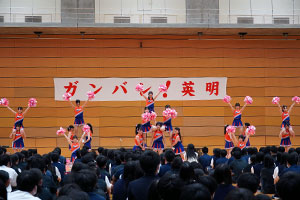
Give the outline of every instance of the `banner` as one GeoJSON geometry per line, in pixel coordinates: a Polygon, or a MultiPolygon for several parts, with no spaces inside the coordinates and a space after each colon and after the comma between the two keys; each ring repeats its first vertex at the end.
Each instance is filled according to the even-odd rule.
{"type": "Polygon", "coordinates": [[[92,101],[137,101],[145,99],[135,89],[138,84],[142,83],[144,89],[142,93],[148,96],[148,92],[152,91],[155,97],[159,91],[158,89],[160,85],[166,85],[168,88],[167,92],[161,93],[156,100],[162,101],[179,100],[210,100],[223,99],[226,94],[227,77],[200,77],[198,78],[54,78],[55,90],[55,100],[63,101],[63,94],[68,93],[72,94],[71,100],[75,100],[78,99],[83,101],[87,99],[87,92],[91,91],[95,93],[95,99],[92,101]]]}

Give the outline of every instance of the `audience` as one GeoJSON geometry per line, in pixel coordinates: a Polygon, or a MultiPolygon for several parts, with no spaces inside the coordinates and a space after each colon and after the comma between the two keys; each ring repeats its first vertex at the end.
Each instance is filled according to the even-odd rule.
{"type": "Polygon", "coordinates": [[[282,152],[282,148],[278,148],[274,146],[260,148],[259,152],[254,148],[250,147],[241,151],[239,148],[234,148],[230,159],[226,159],[227,151],[220,149],[214,149],[214,156],[209,156],[207,147],[202,148],[203,155],[198,155],[194,146],[189,143],[187,161],[183,161],[180,156],[175,156],[174,152],[168,149],[160,156],[152,151],[136,151],[121,149],[116,150],[100,148],[94,153],[85,148],[81,148],[79,156],[72,165],[71,172],[66,173],[66,161],[60,157],[60,149],[56,148],[51,152],[42,156],[34,149],[9,155],[4,147],[0,147],[0,199],[28,199],[55,200],[74,199],[109,200],[112,195],[113,200],[191,200],[205,199],[214,200],[236,199],[247,200],[269,200],[271,195],[267,196],[263,194],[274,194],[283,200],[294,199],[300,195],[300,173],[299,158],[300,148],[292,148],[287,152],[282,152]],[[237,183],[235,188],[232,183],[237,183]]]}

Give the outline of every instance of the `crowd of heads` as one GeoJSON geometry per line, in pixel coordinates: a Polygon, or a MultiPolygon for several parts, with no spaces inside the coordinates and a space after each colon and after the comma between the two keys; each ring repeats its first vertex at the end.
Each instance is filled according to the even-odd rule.
{"type": "Polygon", "coordinates": [[[227,160],[225,150],[215,148],[210,156],[207,147],[196,149],[193,144],[189,144],[186,149],[187,157],[194,158],[184,162],[180,156],[176,156],[172,150],[168,148],[161,156],[152,151],[135,151],[122,149],[107,149],[100,147],[96,150],[91,152],[85,147],[78,151],[78,156],[74,163],[70,172],[65,173],[66,160],[61,154],[61,148],[56,148],[50,153],[41,155],[35,150],[25,150],[9,155],[4,147],[0,147],[0,198],[5,199],[10,199],[10,195],[17,191],[26,192],[41,199],[57,199],[61,200],[74,199],[119,199],[180,200],[198,200],[222,199],[239,200],[270,199],[270,194],[277,196],[284,200],[300,196],[300,169],[299,162],[300,148],[290,148],[289,152],[284,152],[284,148],[274,146],[270,147],[240,149],[235,147],[231,152],[232,157],[227,160]],[[16,184],[12,184],[13,182],[8,171],[1,167],[12,168],[17,173],[16,184]],[[13,192],[9,194],[6,189],[11,184],[13,192]],[[273,175],[276,167],[278,171],[277,177],[273,175]],[[143,185],[142,190],[138,185],[143,185]]]}

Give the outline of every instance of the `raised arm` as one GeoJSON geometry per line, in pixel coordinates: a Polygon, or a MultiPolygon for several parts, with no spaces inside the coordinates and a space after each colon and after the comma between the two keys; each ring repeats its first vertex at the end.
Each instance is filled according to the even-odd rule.
{"type": "Polygon", "coordinates": [[[288,111],[289,113],[289,115],[291,111],[295,104],[295,102],[293,102],[293,103],[290,107],[288,111]]]}
{"type": "Polygon", "coordinates": [[[238,146],[238,141],[234,133],[230,133],[229,135],[231,139],[235,146],[238,146]]]}
{"type": "Polygon", "coordinates": [[[86,105],[89,100],[89,99],[86,101],[85,102],[82,106],[82,108],[86,106],[86,105]]]}
{"type": "Polygon", "coordinates": [[[65,134],[64,133],[64,137],[68,140],[67,141],[71,147],[72,143],[69,137],[65,134]]]}
{"type": "Polygon", "coordinates": [[[247,105],[247,104],[246,102],[242,108],[241,107],[241,112],[243,112],[243,111],[247,105]]]}
{"type": "Polygon", "coordinates": [[[81,145],[83,142],[82,142],[85,135],[85,133],[84,131],[79,141],[79,143],[80,147],[81,145]]]}
{"type": "Polygon", "coordinates": [[[16,133],[13,131],[12,131],[9,137],[9,138],[13,138],[14,137],[16,133]]]}
{"type": "Polygon", "coordinates": [[[69,102],[74,109],[75,107],[75,106],[72,102],[72,101],[69,100],[69,102]]]}
{"type": "Polygon", "coordinates": [[[16,112],[8,106],[6,106],[9,110],[15,114],[16,114],[16,112]]]}
{"type": "Polygon", "coordinates": [[[282,114],[282,109],[279,103],[276,105],[278,105],[280,113],[282,114]]]}
{"type": "Polygon", "coordinates": [[[24,116],[28,111],[30,109],[29,105],[23,113],[24,116]]]}
{"type": "Polygon", "coordinates": [[[158,97],[161,92],[159,91],[156,96],[155,96],[153,100],[155,101],[157,97],[158,97]]]}
{"type": "Polygon", "coordinates": [[[235,110],[230,102],[228,103],[233,112],[235,111],[233,110],[235,110]]]}
{"type": "Polygon", "coordinates": [[[144,97],[145,100],[149,99],[141,92],[140,91],[140,95],[144,97]]]}

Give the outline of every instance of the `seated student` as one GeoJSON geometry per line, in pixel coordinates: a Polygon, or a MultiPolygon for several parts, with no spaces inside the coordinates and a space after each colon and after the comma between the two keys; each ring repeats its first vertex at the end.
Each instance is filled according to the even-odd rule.
{"type": "Polygon", "coordinates": [[[300,185],[300,174],[296,172],[292,171],[291,171],[284,173],[280,178],[280,179],[276,185],[276,189],[278,193],[281,200],[285,200],[298,199],[298,198],[300,195],[300,189],[299,191],[300,185]]]}
{"type": "Polygon", "coordinates": [[[52,151],[58,153],[59,155],[59,162],[65,165],[66,163],[66,158],[65,157],[61,155],[61,148],[57,147],[52,151]]]}
{"type": "Polygon", "coordinates": [[[271,197],[268,196],[263,194],[259,194],[255,196],[255,200],[271,200],[271,197]]]}
{"type": "Polygon", "coordinates": [[[229,192],[225,199],[226,200],[255,200],[255,196],[254,195],[250,190],[243,188],[237,188],[229,192]]]}
{"type": "Polygon", "coordinates": [[[37,169],[30,169],[32,170],[28,170],[22,171],[22,172],[17,178],[17,189],[19,189],[13,192],[9,193],[8,194],[8,200],[24,199],[29,200],[40,200],[40,198],[34,196],[37,192],[40,181],[41,183],[42,177],[42,173],[37,169]]]}
{"type": "Polygon", "coordinates": [[[182,180],[180,179],[179,179],[178,175],[174,174],[170,174],[172,175],[165,175],[162,177],[160,179],[157,184],[157,190],[160,197],[165,200],[178,200],[180,196],[182,188],[184,187],[184,184],[182,180]]]}
{"type": "Polygon", "coordinates": [[[16,180],[18,175],[15,170],[10,167],[11,165],[11,163],[10,156],[6,154],[4,154],[0,156],[0,170],[6,171],[9,175],[10,179],[10,183],[7,188],[7,192],[11,192],[12,191],[12,187],[14,187],[18,184],[16,184],[16,180]]]}
{"type": "Polygon", "coordinates": [[[9,175],[6,171],[0,170],[0,200],[1,198],[5,200],[7,199],[7,192],[6,188],[7,188],[10,182],[9,175]]]}
{"type": "Polygon", "coordinates": [[[209,190],[211,197],[213,198],[214,195],[218,186],[218,185],[215,179],[211,176],[202,176],[197,179],[199,180],[196,180],[196,182],[201,184],[207,187],[209,190]]]}
{"type": "Polygon", "coordinates": [[[256,163],[251,169],[251,173],[255,174],[258,178],[260,181],[260,177],[261,169],[262,169],[264,165],[263,163],[264,157],[264,153],[262,152],[258,152],[256,155],[256,163]]]}
{"type": "Polygon", "coordinates": [[[295,173],[300,173],[300,166],[297,165],[298,161],[298,159],[299,155],[295,152],[291,153],[289,153],[287,157],[287,168],[283,170],[281,174],[280,175],[280,176],[287,172],[292,171],[297,172],[295,173]]]}
{"type": "Polygon", "coordinates": [[[87,193],[83,192],[79,186],[77,184],[73,183],[71,184],[67,184],[62,187],[59,192],[57,200],[68,198],[70,198],[70,200],[89,200],[89,195],[88,197],[87,193]]]}
{"type": "Polygon", "coordinates": [[[186,155],[187,161],[191,163],[192,162],[198,162],[198,153],[197,153],[193,144],[188,144],[186,151],[186,155]]]}
{"type": "Polygon", "coordinates": [[[268,194],[272,194],[275,193],[275,188],[273,176],[274,170],[275,169],[275,165],[274,160],[272,156],[267,154],[264,158],[264,166],[261,171],[261,181],[260,179],[261,185],[261,189],[262,193],[268,194]]]}
{"type": "Polygon", "coordinates": [[[183,163],[182,159],[180,158],[182,157],[175,157],[172,163],[171,164],[171,170],[170,170],[164,174],[172,175],[170,174],[179,174],[180,169],[183,163]]]}
{"type": "Polygon", "coordinates": [[[55,152],[53,153],[51,153],[52,166],[57,167],[58,171],[59,170],[61,178],[61,181],[64,177],[65,173],[65,165],[59,162],[59,154],[55,152]]]}
{"type": "Polygon", "coordinates": [[[256,164],[256,155],[254,154],[250,156],[250,164],[249,164],[243,169],[243,173],[250,172],[251,172],[251,168],[256,164]]]}
{"type": "Polygon", "coordinates": [[[100,178],[104,181],[106,176],[110,182],[111,181],[111,177],[109,173],[106,171],[107,159],[105,156],[101,155],[97,156],[96,160],[98,168],[100,174],[100,178]]]}
{"type": "Polygon", "coordinates": [[[203,155],[199,157],[198,161],[200,162],[203,167],[203,168],[205,172],[207,168],[210,164],[211,160],[211,156],[209,155],[208,154],[208,149],[207,147],[203,147],[202,150],[203,155]]]}
{"type": "Polygon", "coordinates": [[[198,183],[194,183],[194,184],[187,185],[184,187],[180,196],[180,200],[211,200],[211,198],[209,190],[203,185],[198,183]]]}
{"type": "Polygon", "coordinates": [[[175,157],[175,153],[171,150],[167,150],[164,154],[165,155],[165,159],[166,163],[163,165],[161,165],[160,170],[158,176],[161,177],[167,172],[171,170],[171,164],[173,161],[175,157]]]}
{"type": "Polygon", "coordinates": [[[245,173],[240,175],[237,181],[237,184],[238,188],[244,188],[250,190],[254,195],[257,191],[259,186],[259,181],[258,179],[254,174],[250,173],[245,173]]]}
{"type": "Polygon", "coordinates": [[[235,189],[235,188],[232,184],[232,180],[231,171],[228,165],[224,164],[221,164],[216,167],[214,171],[213,177],[216,179],[218,186],[217,188],[213,199],[216,200],[224,200],[226,196],[231,190],[235,189]]]}
{"type": "Polygon", "coordinates": [[[231,165],[229,165],[233,172],[233,176],[232,178],[234,183],[236,183],[237,180],[239,176],[242,172],[245,167],[247,166],[247,162],[241,159],[241,151],[236,151],[233,153],[233,157],[236,159],[229,164],[231,165]]]}
{"type": "Polygon", "coordinates": [[[226,164],[228,161],[227,157],[226,159],[227,153],[227,151],[223,149],[223,150],[220,151],[220,155],[221,157],[215,162],[216,164],[216,166],[220,164],[226,164]]]}
{"type": "Polygon", "coordinates": [[[158,173],[160,161],[160,158],[158,154],[152,151],[145,151],[141,156],[139,161],[141,167],[145,174],[144,176],[140,178],[129,183],[128,190],[128,200],[138,199],[141,200],[147,200],[148,196],[148,192],[151,185],[153,181],[157,179],[156,174],[158,173]]]}

